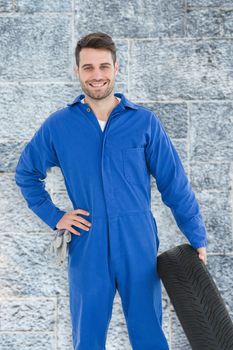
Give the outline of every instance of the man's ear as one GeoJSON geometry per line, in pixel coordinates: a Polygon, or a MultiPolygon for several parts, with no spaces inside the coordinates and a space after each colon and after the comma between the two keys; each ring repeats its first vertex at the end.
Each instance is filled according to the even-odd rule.
{"type": "Polygon", "coordinates": [[[117,60],[115,63],[114,71],[115,69],[115,74],[118,74],[119,69],[119,65],[117,60]]]}
{"type": "Polygon", "coordinates": [[[75,75],[78,76],[79,76],[78,67],[76,64],[73,69],[75,75]]]}

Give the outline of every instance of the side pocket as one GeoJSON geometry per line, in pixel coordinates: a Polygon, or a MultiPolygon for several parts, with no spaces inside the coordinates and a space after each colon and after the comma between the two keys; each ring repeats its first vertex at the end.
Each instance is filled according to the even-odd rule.
{"type": "Polygon", "coordinates": [[[81,242],[85,240],[85,237],[92,233],[91,232],[93,228],[93,223],[92,225],[89,230],[90,231],[87,231],[77,226],[73,225],[74,229],[80,232],[81,234],[80,236],[75,234],[71,232],[71,241],[69,243],[69,253],[71,253],[76,246],[80,244],[81,244],[81,242]]]}
{"type": "Polygon", "coordinates": [[[152,217],[154,225],[154,232],[156,240],[157,247],[157,251],[158,251],[160,243],[160,241],[158,237],[158,233],[156,220],[155,219],[153,215],[152,217]]]}

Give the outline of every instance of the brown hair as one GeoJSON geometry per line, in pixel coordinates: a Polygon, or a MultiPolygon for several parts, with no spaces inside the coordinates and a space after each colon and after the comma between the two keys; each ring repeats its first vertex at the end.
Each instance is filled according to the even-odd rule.
{"type": "Polygon", "coordinates": [[[95,32],[87,35],[81,38],[77,43],[75,50],[75,57],[77,66],[79,66],[80,58],[79,54],[82,48],[95,48],[106,49],[110,51],[111,51],[112,56],[114,65],[115,65],[116,59],[116,48],[115,44],[110,36],[105,33],[101,32],[95,32]]]}

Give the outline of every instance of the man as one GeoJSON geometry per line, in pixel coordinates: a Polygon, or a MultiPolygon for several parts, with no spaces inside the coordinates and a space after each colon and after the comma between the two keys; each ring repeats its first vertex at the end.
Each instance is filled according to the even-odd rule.
{"type": "Polygon", "coordinates": [[[53,229],[68,229],[73,236],[69,246],[68,269],[73,344],[75,350],[104,350],[108,326],[111,318],[113,301],[117,288],[121,298],[130,341],[134,350],[168,350],[168,344],[162,329],[161,283],[156,267],[156,261],[159,244],[156,222],[150,207],[150,173],[154,176],[164,203],[170,207],[178,226],[198,252],[201,260],[205,261],[207,241],[205,228],[198,204],[178,155],[170,139],[157,116],[147,108],[134,104],[121,93],[113,93],[115,80],[118,69],[115,45],[111,37],[104,33],[97,32],[87,35],[78,42],[75,50],[76,70],[84,94],[80,95],[66,107],[51,114],[43,123],[23,151],[17,165],[15,179],[31,210],[53,229]],[[53,166],[59,166],[63,174],[66,187],[74,209],[70,212],[66,212],[56,207],[44,186],[47,169],[53,166]]]}

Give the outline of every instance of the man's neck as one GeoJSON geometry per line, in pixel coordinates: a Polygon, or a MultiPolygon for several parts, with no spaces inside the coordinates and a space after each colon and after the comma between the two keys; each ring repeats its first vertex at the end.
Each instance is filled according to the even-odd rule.
{"type": "Polygon", "coordinates": [[[110,95],[108,99],[102,100],[97,101],[89,98],[90,97],[85,96],[84,101],[84,102],[88,104],[93,111],[97,118],[103,120],[107,121],[108,118],[111,112],[119,102],[117,98],[113,95],[110,95]]]}

